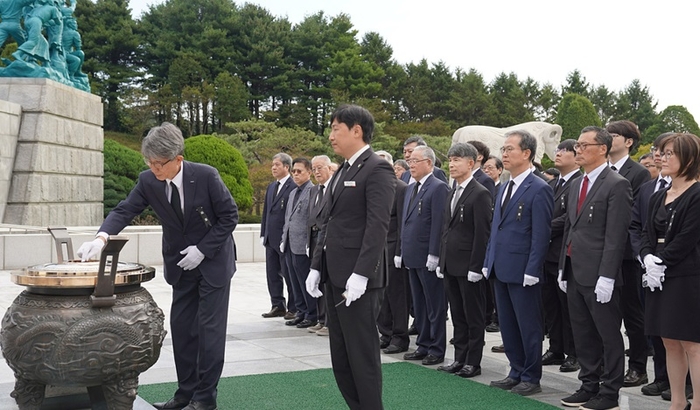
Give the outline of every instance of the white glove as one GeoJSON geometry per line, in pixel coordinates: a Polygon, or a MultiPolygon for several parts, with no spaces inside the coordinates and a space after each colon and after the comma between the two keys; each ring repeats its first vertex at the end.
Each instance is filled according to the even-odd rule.
{"type": "Polygon", "coordinates": [[[353,273],[348,279],[346,283],[345,291],[346,303],[346,307],[349,307],[352,302],[360,298],[365,292],[367,286],[368,278],[364,276],[353,273]]]}
{"type": "Polygon", "coordinates": [[[524,275],[523,287],[532,286],[538,283],[539,283],[539,279],[540,278],[525,274],[524,275]]]}
{"type": "Polygon", "coordinates": [[[283,242],[281,242],[279,248],[280,252],[283,253],[284,253],[285,247],[285,243],[283,242]]]}
{"type": "Polygon", "coordinates": [[[439,260],[438,256],[432,255],[428,255],[426,266],[428,269],[428,271],[435,271],[438,266],[439,262],[439,260]]]}
{"type": "Polygon", "coordinates": [[[260,239],[260,244],[264,246],[264,244],[265,238],[261,236],[260,239]]]}
{"type": "Polygon", "coordinates": [[[478,282],[484,278],[484,276],[480,273],[469,271],[468,274],[467,278],[469,282],[473,282],[474,283],[478,282]]]}
{"type": "Polygon", "coordinates": [[[440,268],[439,266],[438,266],[435,271],[436,275],[438,279],[442,279],[444,278],[444,274],[441,273],[440,268]]]}
{"type": "Polygon", "coordinates": [[[600,276],[597,281],[594,292],[595,292],[597,302],[603,303],[607,303],[611,300],[614,288],[615,280],[607,277],[600,276]]]}
{"type": "Polygon", "coordinates": [[[558,272],[559,272],[557,280],[560,290],[564,292],[565,293],[567,293],[567,281],[565,280],[563,280],[563,270],[559,270],[558,272]]]}
{"type": "Polygon", "coordinates": [[[394,264],[395,268],[400,269],[401,269],[402,265],[402,256],[394,256],[394,264]]]}
{"type": "Polygon", "coordinates": [[[184,270],[192,270],[198,267],[205,257],[194,244],[186,248],[179,253],[185,256],[176,264],[184,270]]]}
{"type": "Polygon", "coordinates": [[[657,288],[661,291],[662,289],[662,283],[665,279],[665,272],[666,266],[662,264],[662,260],[654,255],[650,254],[644,257],[644,264],[646,271],[645,275],[642,276],[642,283],[644,287],[649,287],[652,292],[657,288]]]}
{"type": "Polygon", "coordinates": [[[308,258],[309,256],[309,252],[310,250],[308,246],[305,248],[305,253],[308,258]]]}
{"type": "Polygon", "coordinates": [[[488,279],[488,274],[489,272],[487,267],[483,267],[482,270],[482,274],[484,277],[484,278],[488,279]]]}
{"type": "Polygon", "coordinates": [[[309,294],[310,295],[315,298],[321,297],[324,294],[319,290],[320,276],[320,272],[314,269],[310,269],[308,276],[305,282],[306,289],[309,294]]]}
{"type": "Polygon", "coordinates": [[[90,260],[98,259],[102,249],[106,243],[101,237],[98,237],[93,240],[89,242],[84,242],[77,251],[77,256],[81,258],[81,262],[84,262],[90,260]]]}

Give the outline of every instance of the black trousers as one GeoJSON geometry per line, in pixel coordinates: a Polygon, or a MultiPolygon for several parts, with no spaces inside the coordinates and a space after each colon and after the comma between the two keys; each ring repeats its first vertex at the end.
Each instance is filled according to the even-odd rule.
{"type": "Polygon", "coordinates": [[[635,370],[640,373],[646,373],[648,342],[644,332],[644,311],[640,295],[641,279],[641,267],[637,261],[624,259],[622,265],[622,271],[624,283],[620,289],[621,303],[623,321],[629,341],[630,352],[629,359],[629,370],[635,370]]]}
{"type": "Polygon", "coordinates": [[[542,288],[543,312],[544,310],[545,327],[549,336],[549,349],[551,352],[564,354],[568,356],[576,357],[575,346],[572,332],[567,299],[567,295],[559,289],[557,280],[558,274],[558,264],[554,262],[545,262],[544,268],[545,274],[545,279],[542,288]]]}
{"type": "Polygon", "coordinates": [[[483,320],[484,316],[485,297],[486,293],[490,292],[488,283],[483,280],[473,283],[468,281],[466,276],[453,276],[445,271],[444,278],[444,286],[450,306],[451,315],[454,328],[454,343],[455,353],[454,360],[468,365],[479,366],[483,355],[485,324],[483,320]]]}
{"type": "MultiPolygon", "coordinates": [[[[388,285],[385,290],[385,294],[377,322],[377,326],[383,340],[401,348],[408,348],[410,342],[408,331],[409,302],[411,297],[408,276],[408,270],[404,268],[396,269],[392,261],[390,261],[388,270],[389,278],[388,285]]],[[[389,255],[393,255],[392,249],[389,249],[389,255]]]]}

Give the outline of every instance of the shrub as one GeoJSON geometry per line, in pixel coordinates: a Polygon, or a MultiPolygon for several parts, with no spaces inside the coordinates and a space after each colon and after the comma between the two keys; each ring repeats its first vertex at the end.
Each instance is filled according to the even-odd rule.
{"type": "MultiPolygon", "coordinates": [[[[125,199],[136,183],[140,173],[147,168],[140,153],[132,149],[126,147],[110,139],[105,139],[103,152],[104,154],[104,213],[105,217],[121,200],[125,199]]],[[[155,214],[149,207],[145,212],[132,223],[135,224],[142,224],[141,218],[145,218],[150,221],[154,220],[155,214]]]]}

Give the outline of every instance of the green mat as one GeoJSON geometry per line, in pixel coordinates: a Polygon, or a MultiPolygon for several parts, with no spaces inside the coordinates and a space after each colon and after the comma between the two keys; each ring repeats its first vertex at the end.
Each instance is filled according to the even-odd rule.
{"type": "MultiPolygon", "coordinates": [[[[386,409],[472,409],[476,410],[503,409],[528,410],[550,410],[556,407],[445,373],[404,362],[383,365],[383,401],[386,409]]],[[[218,410],[248,409],[343,409],[347,407],[338,389],[331,369],[314,370],[221,378],[218,389],[218,410]]],[[[139,386],[139,395],[150,403],[168,400],[176,389],[176,383],[164,383],[139,386]]]]}

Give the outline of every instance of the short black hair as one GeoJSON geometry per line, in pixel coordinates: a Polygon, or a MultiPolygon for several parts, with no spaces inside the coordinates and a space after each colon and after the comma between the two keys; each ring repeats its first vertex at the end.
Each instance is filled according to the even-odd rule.
{"type": "Polygon", "coordinates": [[[471,141],[467,141],[467,142],[475,147],[478,153],[478,154],[482,155],[482,159],[481,164],[482,165],[487,161],[490,155],[490,149],[484,143],[480,141],[473,140],[471,141]]]}
{"type": "Polygon", "coordinates": [[[363,141],[368,144],[370,143],[373,136],[373,134],[375,123],[373,116],[368,110],[360,106],[352,104],[343,104],[334,111],[331,116],[331,124],[334,121],[345,124],[349,129],[356,125],[360,126],[363,132],[363,141]]]}
{"type": "Polygon", "coordinates": [[[632,139],[633,143],[629,150],[629,153],[635,153],[639,144],[641,137],[639,130],[636,124],[631,121],[627,120],[621,120],[619,121],[615,121],[608,124],[605,129],[611,134],[617,134],[622,136],[626,139],[632,139]]]}
{"type": "Polygon", "coordinates": [[[292,163],[292,166],[297,163],[302,163],[307,170],[311,170],[312,166],[311,167],[311,163],[307,158],[303,157],[298,157],[294,159],[292,163]]]}

